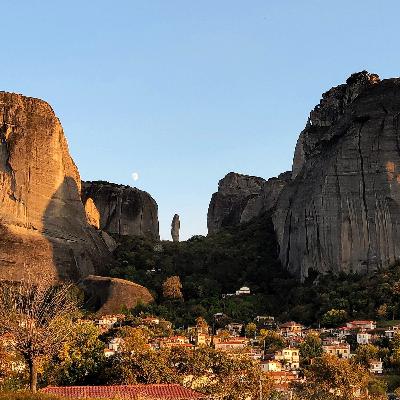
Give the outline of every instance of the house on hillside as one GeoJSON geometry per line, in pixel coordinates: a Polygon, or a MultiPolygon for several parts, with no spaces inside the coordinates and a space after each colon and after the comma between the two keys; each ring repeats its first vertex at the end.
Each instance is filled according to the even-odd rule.
{"type": "Polygon", "coordinates": [[[251,293],[250,288],[245,286],[242,287],[238,290],[236,292],[236,296],[246,295],[250,295],[251,293]]]}
{"type": "Polygon", "coordinates": [[[371,320],[353,320],[355,321],[348,322],[347,321],[346,326],[351,329],[358,329],[371,330],[376,329],[376,322],[371,320]]]}
{"type": "Polygon", "coordinates": [[[381,359],[377,360],[371,360],[369,363],[369,370],[371,373],[378,374],[382,374],[383,372],[383,363],[381,359]]]}
{"type": "Polygon", "coordinates": [[[364,330],[357,333],[357,343],[361,345],[369,344],[371,340],[372,335],[364,330]]]}
{"type": "Polygon", "coordinates": [[[248,339],[247,338],[239,337],[231,337],[226,340],[224,340],[219,342],[215,342],[214,340],[214,348],[217,350],[228,352],[236,352],[242,350],[247,347],[248,343],[248,339]]]}
{"type": "Polygon", "coordinates": [[[226,328],[230,334],[236,336],[240,336],[244,328],[244,324],[240,323],[231,323],[227,325],[226,328]]]}
{"type": "Polygon", "coordinates": [[[296,348],[287,347],[275,353],[275,360],[282,361],[282,364],[283,362],[285,368],[291,370],[298,370],[299,368],[300,354],[300,349],[296,348]]]}
{"type": "Polygon", "coordinates": [[[265,361],[261,361],[260,366],[262,372],[278,372],[282,371],[282,365],[280,361],[276,360],[267,360],[265,361]]]}
{"type": "Polygon", "coordinates": [[[300,324],[293,321],[290,321],[280,325],[279,328],[280,331],[283,336],[286,337],[297,335],[301,335],[302,331],[304,327],[300,324]]]}
{"type": "Polygon", "coordinates": [[[126,400],[136,400],[139,398],[144,398],[147,400],[191,400],[206,399],[206,396],[196,391],[184,387],[178,384],[140,384],[136,385],[101,386],[82,386],[60,387],[48,387],[40,391],[43,393],[58,396],[68,399],[88,398],[99,399],[109,399],[122,398],[126,400]]]}
{"type": "Polygon", "coordinates": [[[350,345],[347,343],[336,343],[338,344],[324,345],[322,346],[323,350],[323,352],[333,355],[335,355],[340,358],[349,359],[350,357],[350,345]]]}

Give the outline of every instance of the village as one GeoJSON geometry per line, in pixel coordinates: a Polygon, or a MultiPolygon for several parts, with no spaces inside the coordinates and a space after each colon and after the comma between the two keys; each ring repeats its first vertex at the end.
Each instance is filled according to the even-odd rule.
{"type": "MultiPolygon", "coordinates": [[[[96,329],[95,334],[100,339],[102,356],[107,360],[117,359],[120,354],[127,351],[132,354],[146,352],[154,353],[171,350],[184,352],[188,354],[204,349],[211,349],[238,363],[248,359],[258,370],[260,378],[254,385],[260,385],[260,399],[264,382],[268,382],[269,388],[280,395],[279,399],[292,399],[294,386],[305,382],[307,378],[304,371],[318,356],[329,355],[331,360],[353,360],[362,365],[371,376],[380,377],[398,373],[398,362],[396,355],[400,350],[398,346],[400,338],[400,324],[394,321],[352,320],[334,327],[309,327],[294,321],[283,322],[274,316],[256,315],[251,322],[233,321],[221,312],[214,314],[212,322],[208,323],[202,316],[197,317],[192,326],[176,328],[171,322],[157,316],[143,313],[134,315],[125,313],[98,316],[94,315],[83,315],[74,322],[74,327],[96,329]]],[[[15,341],[11,334],[0,335],[0,375],[0,385],[8,376],[3,372],[8,370],[20,375],[26,372],[27,366],[23,359],[16,357],[5,357],[4,354],[15,355],[15,341]]],[[[204,380],[213,379],[205,375],[196,380],[189,374],[184,376],[179,390],[197,390],[204,384],[204,380]]],[[[248,296],[251,290],[245,286],[229,296],[248,296]]],[[[65,394],[68,388],[50,387],[48,393],[65,394]]],[[[107,385],[97,387],[106,389],[107,385]]],[[[148,388],[152,385],[142,385],[148,388]]]]}

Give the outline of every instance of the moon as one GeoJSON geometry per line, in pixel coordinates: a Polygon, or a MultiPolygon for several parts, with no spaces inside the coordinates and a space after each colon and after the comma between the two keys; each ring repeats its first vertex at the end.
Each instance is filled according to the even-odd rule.
{"type": "Polygon", "coordinates": [[[131,175],[133,180],[136,181],[139,179],[139,173],[137,172],[133,172],[131,175]]]}

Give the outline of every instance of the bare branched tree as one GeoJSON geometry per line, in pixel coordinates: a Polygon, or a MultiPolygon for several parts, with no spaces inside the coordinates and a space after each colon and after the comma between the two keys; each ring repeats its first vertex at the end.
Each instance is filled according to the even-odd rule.
{"type": "Polygon", "coordinates": [[[71,294],[73,285],[69,283],[57,283],[50,277],[45,276],[39,281],[27,279],[23,282],[7,281],[0,281],[0,333],[7,333],[12,335],[16,352],[20,353],[26,362],[29,369],[31,391],[36,392],[37,386],[38,364],[43,357],[52,355],[59,350],[60,346],[68,337],[72,329],[71,318],[78,311],[77,303],[71,294]]]}

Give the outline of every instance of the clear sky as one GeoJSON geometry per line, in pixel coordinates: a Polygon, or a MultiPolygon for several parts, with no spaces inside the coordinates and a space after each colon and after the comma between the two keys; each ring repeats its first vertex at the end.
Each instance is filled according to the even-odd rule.
{"type": "Polygon", "coordinates": [[[258,0],[174,0],[110,1],[2,0],[1,5],[1,26],[0,89],[42,98],[51,104],[62,122],[73,157],[84,180],[103,180],[135,186],[149,192],[159,204],[160,229],[162,238],[170,238],[170,223],[174,212],[181,215],[181,237],[206,233],[206,214],[211,195],[217,188],[218,180],[231,171],[269,178],[290,169],[296,138],[305,125],[310,110],[319,100],[322,92],[344,81],[351,73],[365,69],[377,73],[383,78],[399,76],[400,2],[394,1],[258,0]],[[140,174],[137,182],[132,179],[132,172],[140,174]]]}

